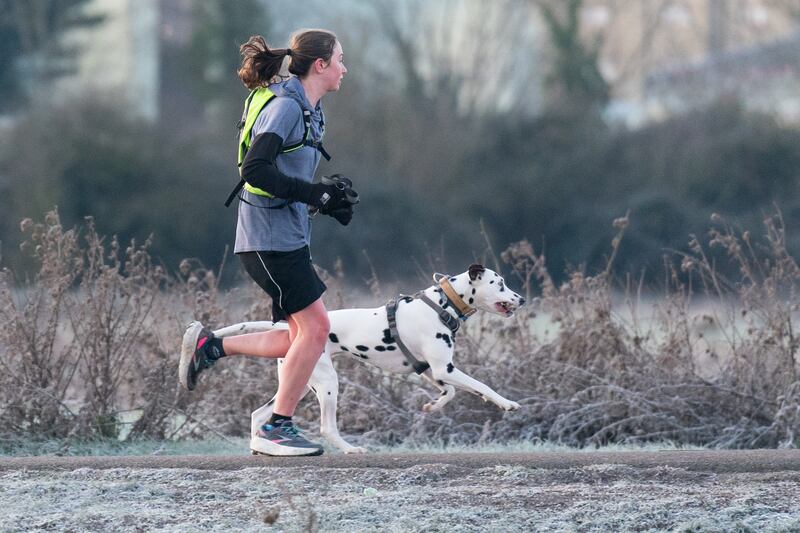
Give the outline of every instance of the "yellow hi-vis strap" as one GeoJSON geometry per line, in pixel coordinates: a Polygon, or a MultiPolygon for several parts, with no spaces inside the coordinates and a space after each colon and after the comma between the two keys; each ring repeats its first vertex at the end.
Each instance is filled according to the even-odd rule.
{"type": "MultiPolygon", "coordinates": [[[[238,148],[238,165],[241,174],[241,166],[252,141],[252,130],[257,118],[265,106],[277,96],[267,87],[260,87],[253,90],[245,101],[243,116],[244,123],[240,132],[238,148]]],[[[293,151],[303,147],[310,134],[310,114],[307,110],[303,110],[304,127],[305,131],[303,140],[297,144],[286,146],[281,149],[280,153],[285,153],[293,151]]],[[[261,189],[246,183],[242,186],[247,191],[257,195],[273,198],[273,195],[261,189]]]]}

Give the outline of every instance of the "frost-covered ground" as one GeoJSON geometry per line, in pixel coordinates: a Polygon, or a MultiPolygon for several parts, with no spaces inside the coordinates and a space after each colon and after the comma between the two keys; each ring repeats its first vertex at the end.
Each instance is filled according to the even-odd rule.
{"type": "Polygon", "coordinates": [[[229,470],[173,468],[80,468],[72,470],[0,470],[0,531],[308,531],[498,531],[800,531],[800,471],[749,473],[718,473],[663,466],[641,468],[622,464],[601,464],[542,469],[530,464],[503,464],[502,452],[492,457],[494,464],[478,463],[406,462],[401,467],[381,466],[378,460],[369,468],[323,467],[312,464],[256,467],[229,470]]]}

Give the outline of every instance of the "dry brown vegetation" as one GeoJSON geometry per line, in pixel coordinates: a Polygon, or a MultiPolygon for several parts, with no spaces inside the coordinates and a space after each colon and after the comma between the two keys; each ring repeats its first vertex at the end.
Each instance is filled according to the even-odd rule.
{"type": "MultiPolygon", "coordinates": [[[[455,360],[458,366],[524,406],[518,412],[504,413],[463,392],[441,412],[425,416],[419,409],[433,392],[415,377],[390,375],[348,359],[337,358],[341,387],[339,413],[341,431],[364,443],[480,443],[517,440],[548,441],[580,446],[665,440],[720,448],[795,447],[800,441],[800,387],[794,319],[798,310],[797,287],[800,269],[786,250],[783,220],[777,215],[766,218],[764,235],[758,239],[715,216],[708,237],[691,237],[691,252],[665,259],[665,282],[654,302],[645,307],[644,290],[633,276],[615,278],[612,267],[629,219],[618,219],[607,268],[593,276],[576,269],[561,286],[553,283],[544,259],[527,241],[515,243],[493,260],[508,273],[507,280],[533,301],[509,320],[478,313],[460,332],[455,360]],[[716,264],[723,259],[739,268],[737,279],[723,276],[716,264]],[[699,298],[706,305],[700,312],[695,304],[699,298]],[[533,322],[548,324],[546,333],[533,322]]],[[[194,393],[185,393],[176,383],[177,352],[184,325],[194,317],[213,327],[268,317],[268,302],[251,285],[222,291],[218,285],[219,274],[187,259],[174,273],[153,261],[147,243],[126,245],[98,235],[90,218],[81,228],[64,229],[56,212],[49,212],[41,223],[25,219],[21,225],[31,262],[28,274],[2,271],[0,287],[0,446],[11,449],[19,440],[116,437],[169,439],[215,435],[245,435],[249,429],[249,412],[270,397],[276,387],[274,365],[257,357],[222,360],[194,393]]],[[[348,306],[345,275],[327,276],[329,309],[348,306]]],[[[298,412],[313,427],[319,410],[309,397],[298,412]]],[[[377,305],[394,295],[384,294],[375,278],[370,285],[377,305]]]]}

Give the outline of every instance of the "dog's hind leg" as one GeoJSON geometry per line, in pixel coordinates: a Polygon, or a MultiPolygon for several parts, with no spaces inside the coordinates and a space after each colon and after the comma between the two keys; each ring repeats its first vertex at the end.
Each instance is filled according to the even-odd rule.
{"type": "Polygon", "coordinates": [[[440,396],[436,399],[422,406],[422,410],[427,413],[436,411],[442,409],[444,405],[453,399],[455,392],[455,387],[442,381],[438,381],[433,378],[430,369],[420,375],[427,380],[437,388],[440,390],[440,396]]]}
{"type": "Polygon", "coordinates": [[[338,393],[338,378],[329,353],[325,351],[321,356],[309,380],[309,386],[316,395],[320,405],[321,425],[320,433],[331,444],[345,453],[367,453],[365,448],[353,446],[345,441],[339,433],[336,416],[338,393]]]}
{"type": "Polygon", "coordinates": [[[276,323],[269,321],[255,321],[253,322],[245,322],[236,324],[218,329],[213,332],[215,336],[222,338],[235,335],[268,331],[276,329],[288,329],[288,325],[282,322],[276,323]]]}
{"type": "Polygon", "coordinates": [[[272,415],[273,411],[273,406],[276,396],[274,396],[269,401],[251,413],[251,439],[255,438],[260,427],[268,421],[272,415]]]}

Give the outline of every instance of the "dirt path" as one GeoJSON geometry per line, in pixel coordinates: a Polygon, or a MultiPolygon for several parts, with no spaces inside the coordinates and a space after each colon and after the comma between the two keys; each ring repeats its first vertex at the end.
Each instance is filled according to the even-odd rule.
{"type": "Polygon", "coordinates": [[[800,450],[724,450],[672,451],[674,450],[650,452],[593,452],[485,453],[435,453],[371,454],[357,455],[329,454],[317,457],[279,458],[263,456],[143,456],[101,457],[21,457],[0,459],[0,471],[14,469],[51,470],[70,470],[80,468],[104,469],[113,468],[186,468],[206,470],[233,470],[258,467],[290,467],[382,469],[406,468],[427,464],[444,464],[470,468],[485,468],[500,464],[545,469],[565,469],[607,464],[625,465],[637,468],[649,468],[666,466],[694,471],[705,471],[718,473],[800,471],[800,450]]]}
{"type": "Polygon", "coordinates": [[[306,531],[608,531],[800,531],[800,450],[766,450],[762,451],[689,451],[586,453],[377,454],[361,456],[332,455],[292,459],[246,456],[49,457],[0,459],[0,531],[306,531]]]}

